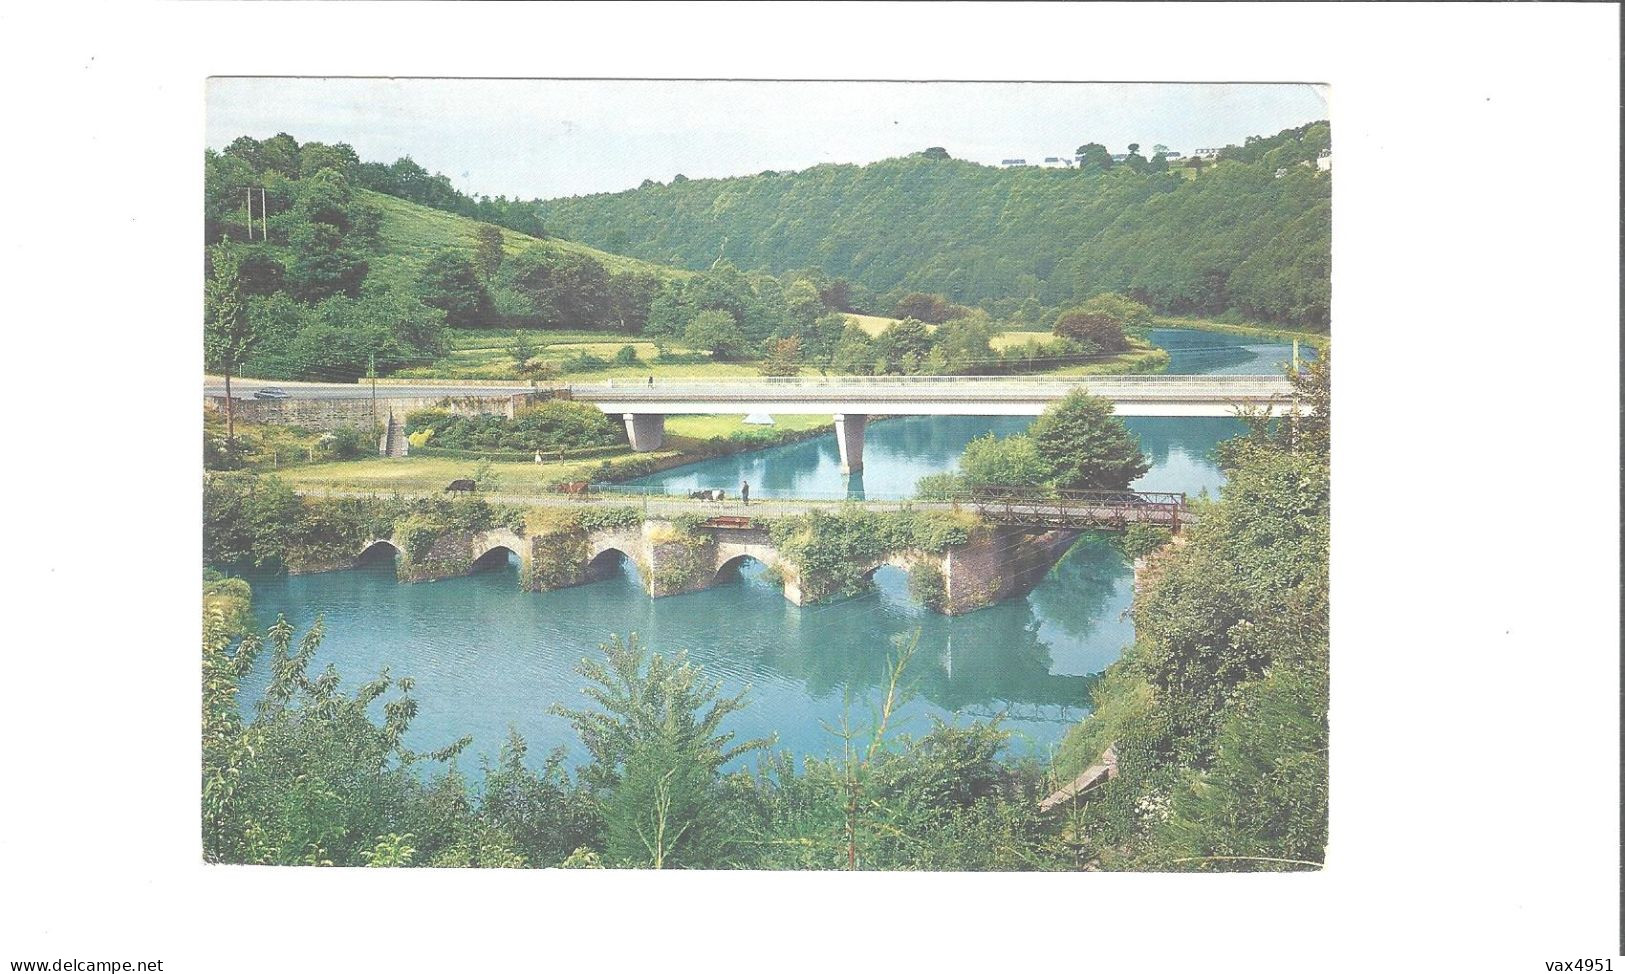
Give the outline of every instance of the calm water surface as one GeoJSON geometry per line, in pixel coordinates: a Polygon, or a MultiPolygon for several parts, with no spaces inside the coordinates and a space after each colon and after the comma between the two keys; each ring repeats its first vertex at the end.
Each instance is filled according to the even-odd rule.
{"type": "MultiPolygon", "coordinates": [[[[1087,712],[1089,683],[1132,640],[1130,567],[1105,534],[1086,534],[1029,595],[953,619],[927,610],[908,598],[904,572],[884,567],[871,594],[829,605],[796,607],[762,577],[762,567],[751,562],[738,577],[707,591],[653,600],[645,596],[630,565],[604,581],[539,595],[519,590],[516,566],[431,583],[397,584],[390,563],[309,576],[250,575],[261,628],[283,613],[300,632],[322,613],[328,631],[314,666],[334,665],[351,687],[383,670],[414,677],[420,709],[406,743],[425,751],[472,733],[475,742],[459,763],[477,775],[480,756],[494,757],[511,725],[526,737],[538,759],[556,746],[582,761],[586,755],[565,720],[546,713],[552,703],[586,706],[574,665],[615,634],[633,633],[662,653],[685,651],[730,693],[749,688],[749,705],[727,724],[740,737],[775,735],[779,746],[798,755],[834,754],[841,743],[828,729],[847,712],[865,721],[884,674],[886,650],[894,639],[920,638],[909,676],[915,695],[902,713],[901,730],[924,734],[936,719],[960,723],[1002,715],[1015,753],[1046,757],[1067,729],[1087,712]]],[[[965,442],[989,430],[1004,435],[1026,428],[1026,418],[915,417],[874,423],[869,426],[862,477],[840,476],[833,436],[678,468],[642,482],[674,489],[733,488],[748,478],[754,493],[905,498],[925,474],[954,469],[965,442]]],[[[1234,419],[1130,419],[1153,468],[1135,484],[1142,489],[1216,493],[1223,477],[1208,458],[1212,446],[1242,430],[1234,419]]],[[[245,708],[258,696],[269,677],[263,659],[244,687],[245,708]]],[[[1289,361],[1290,348],[1261,351],[1248,339],[1235,354],[1289,361]]],[[[1213,370],[1266,371],[1228,360],[1213,370]]],[[[1210,345],[1230,337],[1191,332],[1210,345]]],[[[1193,346],[1188,355],[1212,356],[1212,348],[1193,346]]]]}

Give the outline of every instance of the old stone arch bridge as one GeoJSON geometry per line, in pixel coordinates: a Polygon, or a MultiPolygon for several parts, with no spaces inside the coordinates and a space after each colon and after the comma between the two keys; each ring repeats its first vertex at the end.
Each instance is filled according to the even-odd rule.
{"type": "MultiPolygon", "coordinates": [[[[618,569],[622,557],[636,565],[647,594],[656,598],[703,590],[731,578],[741,563],[751,558],[767,566],[770,576],[781,583],[785,597],[798,605],[819,599],[819,579],[804,579],[796,565],[782,555],[762,526],[708,525],[682,531],[674,521],[651,519],[634,526],[591,530],[573,530],[526,537],[506,528],[480,532],[445,532],[417,552],[401,537],[374,538],[361,545],[350,562],[304,566],[304,571],[340,569],[393,550],[399,577],[404,581],[425,581],[464,574],[519,557],[521,586],[538,592],[602,579],[618,569]]],[[[914,549],[890,550],[870,564],[854,567],[866,577],[888,564],[910,571],[926,566],[941,586],[933,607],[947,614],[960,614],[1029,592],[1082,532],[1078,529],[996,524],[973,533],[968,542],[937,552],[914,549]]]]}

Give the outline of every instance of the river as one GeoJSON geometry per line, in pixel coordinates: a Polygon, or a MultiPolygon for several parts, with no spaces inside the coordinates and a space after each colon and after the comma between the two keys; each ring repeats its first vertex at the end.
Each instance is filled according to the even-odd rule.
{"type": "MultiPolygon", "coordinates": [[[[642,592],[633,567],[589,585],[539,594],[519,590],[516,565],[433,583],[397,584],[390,563],[309,576],[251,575],[257,620],[263,629],[283,613],[301,633],[321,612],[328,632],[313,666],[336,665],[346,685],[355,686],[384,669],[415,679],[419,710],[406,744],[424,752],[471,733],[474,743],[459,763],[477,776],[481,757],[494,758],[510,727],[518,729],[537,757],[563,746],[578,763],[586,754],[565,720],[547,713],[551,704],[587,706],[575,665],[613,635],[634,633],[660,653],[684,651],[729,693],[747,690],[749,704],[726,725],[741,738],[774,735],[780,748],[799,756],[836,754],[841,742],[830,730],[847,714],[866,722],[893,640],[920,640],[908,677],[915,694],[899,714],[898,730],[923,735],[935,720],[958,722],[1001,716],[1014,754],[1047,758],[1067,728],[1087,713],[1089,683],[1132,639],[1130,566],[1105,533],[1087,533],[1029,595],[959,617],[942,617],[909,599],[904,573],[888,566],[875,575],[875,592],[836,604],[801,607],[790,604],[753,563],[735,580],[707,591],[653,600],[642,592]]],[[[920,476],[953,468],[966,442],[987,431],[1006,434],[1025,428],[1025,418],[916,417],[874,422],[868,429],[862,477],[840,475],[833,436],[689,465],[644,479],[644,484],[686,489],[751,482],[753,494],[765,495],[907,497],[920,476]]],[[[1215,493],[1224,480],[1208,455],[1214,444],[1241,431],[1237,419],[1128,419],[1153,465],[1137,488],[1215,493]]],[[[1250,362],[1290,360],[1290,347],[1195,332],[1163,337],[1179,365],[1204,357],[1220,371],[1237,367],[1236,354],[1250,362]]],[[[263,659],[244,683],[245,709],[270,677],[263,659]]]]}

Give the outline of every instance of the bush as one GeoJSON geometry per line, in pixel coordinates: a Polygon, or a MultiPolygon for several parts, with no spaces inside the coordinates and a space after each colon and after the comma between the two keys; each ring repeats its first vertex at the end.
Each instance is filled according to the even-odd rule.
{"type": "Polygon", "coordinates": [[[335,459],[355,459],[370,456],[376,451],[376,445],[371,432],[359,428],[346,426],[334,430],[328,443],[331,456],[335,459]]]}
{"type": "Polygon", "coordinates": [[[629,345],[624,345],[617,352],[614,360],[617,365],[624,366],[635,366],[639,364],[640,360],[635,346],[629,345]]]}
{"type": "Polygon", "coordinates": [[[475,451],[509,451],[524,453],[615,446],[625,441],[624,428],[595,407],[565,400],[549,400],[521,409],[511,419],[495,415],[460,416],[441,410],[418,410],[407,416],[408,436],[428,431],[436,449],[475,451]]]}

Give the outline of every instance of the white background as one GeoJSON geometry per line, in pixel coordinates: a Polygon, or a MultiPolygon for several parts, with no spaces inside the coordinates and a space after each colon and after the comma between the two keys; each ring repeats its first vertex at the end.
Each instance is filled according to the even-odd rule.
{"type": "Polygon", "coordinates": [[[128,5],[0,12],[5,95],[3,302],[6,648],[0,651],[0,728],[7,761],[0,807],[0,960],[164,957],[166,971],[419,970],[628,968],[644,959],[665,969],[925,968],[1011,972],[1045,960],[1073,969],[1419,970],[1536,971],[1548,960],[1612,955],[1617,948],[1617,151],[1618,11],[1610,5],[1282,6],[904,5],[563,9],[508,5],[128,5]],[[1330,83],[1336,149],[1334,306],[1336,350],[1332,807],[1330,865],[1322,874],[1277,876],[644,874],[207,868],[199,862],[197,596],[203,79],[211,73],[1279,80],[1330,83]]]}

